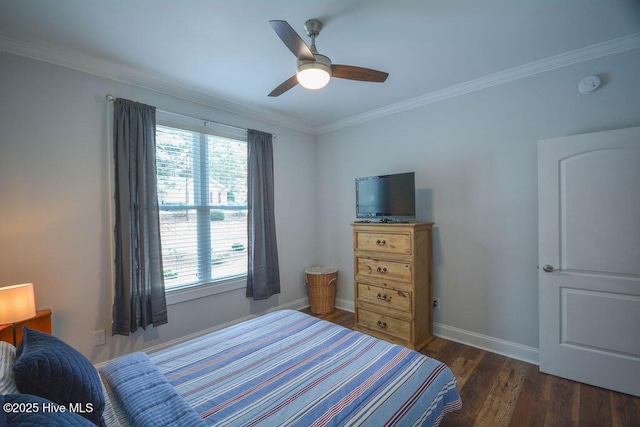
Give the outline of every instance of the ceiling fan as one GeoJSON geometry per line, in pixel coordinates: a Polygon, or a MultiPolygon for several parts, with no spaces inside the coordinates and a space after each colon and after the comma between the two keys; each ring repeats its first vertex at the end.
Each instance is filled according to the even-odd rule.
{"type": "Polygon", "coordinates": [[[321,22],[314,19],[306,20],[304,27],[311,40],[310,48],[286,21],[280,20],[271,20],[270,24],[276,33],[297,59],[297,74],[284,81],[269,94],[270,97],[276,97],[280,95],[299,84],[308,89],[319,89],[327,85],[331,77],[370,82],[383,82],[388,78],[388,73],[361,67],[333,64],[327,56],[318,53],[315,44],[315,39],[319,34],[323,26],[321,22]]]}

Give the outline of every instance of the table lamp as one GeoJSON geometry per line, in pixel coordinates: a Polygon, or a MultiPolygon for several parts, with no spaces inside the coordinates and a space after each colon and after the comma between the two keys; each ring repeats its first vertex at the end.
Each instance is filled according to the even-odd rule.
{"type": "Polygon", "coordinates": [[[0,325],[14,323],[13,334],[15,343],[15,323],[34,317],[36,314],[34,291],[33,283],[22,284],[3,287],[0,288],[0,325]]]}

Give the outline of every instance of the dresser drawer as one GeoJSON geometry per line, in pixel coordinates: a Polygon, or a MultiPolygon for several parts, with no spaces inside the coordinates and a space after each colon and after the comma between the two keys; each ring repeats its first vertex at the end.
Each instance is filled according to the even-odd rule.
{"type": "Polygon", "coordinates": [[[375,251],[384,253],[388,253],[410,255],[412,246],[411,243],[411,236],[407,234],[395,233],[369,232],[363,232],[361,231],[356,233],[356,245],[355,249],[366,251],[375,251]]]}
{"type": "Polygon", "coordinates": [[[376,278],[383,278],[388,280],[392,280],[406,282],[411,282],[412,278],[412,267],[411,263],[394,261],[381,260],[368,258],[358,257],[356,264],[356,275],[363,275],[376,278]]]}
{"type": "Polygon", "coordinates": [[[377,286],[386,289],[397,290],[404,291],[413,292],[414,288],[413,283],[409,282],[396,281],[383,277],[374,277],[367,275],[357,274],[355,277],[355,283],[365,283],[371,285],[377,286]]]}
{"type": "Polygon", "coordinates": [[[399,290],[387,289],[372,285],[362,283],[358,283],[358,300],[377,305],[391,309],[400,311],[407,314],[411,314],[411,292],[399,290]]]}
{"type": "Polygon", "coordinates": [[[354,299],[355,321],[353,329],[387,341],[417,350],[423,347],[433,338],[431,301],[432,297],[431,285],[432,229],[433,223],[413,222],[411,223],[353,223],[353,227],[354,299]]]}
{"type": "Polygon", "coordinates": [[[358,326],[399,338],[399,339],[409,341],[411,340],[411,324],[409,321],[405,321],[366,310],[360,309],[358,312],[358,326]]]}

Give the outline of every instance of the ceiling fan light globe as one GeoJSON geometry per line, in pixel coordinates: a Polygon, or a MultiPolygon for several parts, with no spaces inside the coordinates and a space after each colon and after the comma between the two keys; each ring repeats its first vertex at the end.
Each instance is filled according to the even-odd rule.
{"type": "Polygon", "coordinates": [[[318,68],[313,68],[309,67],[298,71],[297,74],[298,81],[300,85],[308,89],[314,90],[323,88],[327,85],[330,79],[330,74],[326,70],[318,68]]]}
{"type": "Polygon", "coordinates": [[[298,59],[297,64],[297,76],[299,84],[305,88],[315,90],[325,87],[328,83],[331,77],[331,60],[324,55],[315,52],[314,56],[314,60],[310,60],[298,59]]]}

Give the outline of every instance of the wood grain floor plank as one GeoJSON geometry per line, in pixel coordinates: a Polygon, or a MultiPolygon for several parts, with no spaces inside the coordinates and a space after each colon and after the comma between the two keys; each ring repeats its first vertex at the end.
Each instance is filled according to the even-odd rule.
{"type": "Polygon", "coordinates": [[[450,414],[444,419],[442,425],[470,426],[474,424],[484,404],[485,399],[478,399],[477,395],[482,395],[486,398],[487,393],[497,379],[499,373],[501,368],[505,363],[506,357],[492,353],[485,352],[483,356],[470,376],[466,381],[463,387],[460,388],[460,393],[464,409],[450,414]]]}
{"type": "Polygon", "coordinates": [[[611,391],[609,392],[612,415],[612,425],[619,427],[623,427],[640,426],[640,399],[629,395],[628,395],[611,391]]]}
{"type": "Polygon", "coordinates": [[[574,410],[574,399],[575,391],[574,382],[557,377],[553,377],[551,380],[551,387],[549,400],[544,425],[548,427],[567,426],[577,426],[579,421],[574,410]]]}
{"type": "Polygon", "coordinates": [[[484,402],[484,404],[476,419],[475,425],[479,426],[496,427],[505,427],[509,425],[524,382],[528,367],[526,363],[512,359],[506,359],[484,402]]]}
{"type": "MultiPolygon", "coordinates": [[[[450,362],[444,362],[449,366],[457,380],[459,389],[463,388],[469,378],[475,370],[485,354],[482,350],[475,349],[465,346],[457,351],[458,356],[450,362]]],[[[450,361],[451,357],[449,357],[450,361]]]]}
{"type": "MultiPolygon", "coordinates": [[[[580,395],[580,424],[584,425],[604,427],[613,426],[613,421],[611,415],[611,403],[609,394],[609,390],[587,385],[582,385],[580,395]]],[[[640,420],[637,420],[639,425],[640,425],[640,420]]]]}
{"type": "Polygon", "coordinates": [[[445,363],[448,365],[452,363],[459,354],[461,350],[465,347],[461,344],[436,337],[433,341],[420,351],[421,353],[445,363]]]}
{"type": "Polygon", "coordinates": [[[353,327],[354,321],[354,314],[343,310],[336,309],[330,313],[322,314],[316,314],[312,313],[309,307],[299,311],[323,319],[350,329],[354,328],[353,327]]]}
{"type": "Polygon", "coordinates": [[[433,357],[437,354],[445,349],[445,347],[449,345],[450,341],[437,337],[436,337],[426,345],[421,351],[424,354],[428,355],[429,357],[433,357]]]}
{"type": "Polygon", "coordinates": [[[540,374],[538,367],[529,363],[522,387],[513,412],[510,425],[516,427],[542,427],[545,421],[546,411],[549,401],[550,389],[547,375],[540,374]]]}

